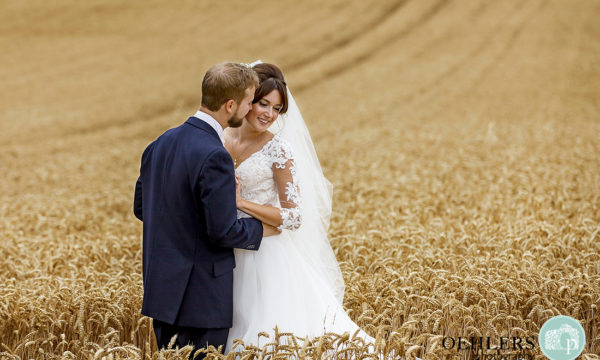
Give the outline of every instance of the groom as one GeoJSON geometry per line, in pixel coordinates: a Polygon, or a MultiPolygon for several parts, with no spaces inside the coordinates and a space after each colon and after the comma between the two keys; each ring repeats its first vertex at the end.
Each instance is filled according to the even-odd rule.
{"type": "Polygon", "coordinates": [[[140,173],[135,189],[134,215],[143,222],[143,295],[142,314],[151,317],[159,349],[167,346],[173,336],[177,334],[175,345],[182,347],[191,343],[197,349],[208,345],[225,346],[229,329],[232,325],[234,248],[257,250],[263,237],[279,233],[276,229],[253,218],[236,219],[236,186],[232,159],[223,146],[223,128],[240,126],[250,108],[258,81],[254,70],[237,63],[223,63],[214,66],[207,71],[202,83],[202,105],[197,113],[180,126],[167,131],[146,147],[142,155],[140,173]]]}

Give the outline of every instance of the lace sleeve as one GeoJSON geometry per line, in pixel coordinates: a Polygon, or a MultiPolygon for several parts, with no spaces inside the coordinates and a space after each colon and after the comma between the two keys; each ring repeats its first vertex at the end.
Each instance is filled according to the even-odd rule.
{"type": "Polygon", "coordinates": [[[302,213],[300,191],[296,174],[296,165],[291,148],[288,144],[282,141],[277,141],[272,149],[273,171],[273,176],[277,189],[281,208],[280,212],[282,220],[282,224],[277,228],[280,230],[284,229],[295,230],[299,228],[302,222],[302,213]]]}

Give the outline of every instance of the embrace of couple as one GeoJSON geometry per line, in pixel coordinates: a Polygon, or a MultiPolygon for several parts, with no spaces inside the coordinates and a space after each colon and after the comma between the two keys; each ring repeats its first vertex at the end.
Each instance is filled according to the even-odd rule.
{"type": "Polygon", "coordinates": [[[274,340],[258,336],[259,332],[274,333],[274,328],[303,337],[316,337],[328,332],[357,334],[368,342],[374,341],[351,320],[342,307],[344,284],[340,269],[327,237],[331,208],[332,186],[323,174],[308,130],[279,68],[271,64],[258,62],[251,64],[219,63],[207,71],[202,83],[202,98],[200,110],[181,125],[167,131],[146,147],[141,159],[140,174],[135,187],[134,213],[143,223],[143,295],[142,314],[152,318],[158,348],[166,348],[174,335],[176,346],[192,345],[197,349],[212,345],[230,351],[235,339],[260,347],[274,340]]]}

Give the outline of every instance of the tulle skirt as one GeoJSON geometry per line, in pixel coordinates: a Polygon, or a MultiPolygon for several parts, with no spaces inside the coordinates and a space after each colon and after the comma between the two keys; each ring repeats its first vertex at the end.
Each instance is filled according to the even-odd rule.
{"type": "Polygon", "coordinates": [[[300,337],[316,337],[328,332],[342,334],[346,332],[352,335],[359,329],[359,336],[369,343],[374,341],[351,320],[326,283],[307,263],[293,245],[286,230],[282,234],[264,238],[258,251],[235,249],[235,259],[233,299],[234,306],[233,321],[225,351],[229,353],[234,339],[242,339],[246,345],[250,344],[261,347],[273,340],[274,329],[277,325],[279,332],[291,332],[300,337]],[[259,332],[266,332],[272,338],[258,337],[259,332]]]}

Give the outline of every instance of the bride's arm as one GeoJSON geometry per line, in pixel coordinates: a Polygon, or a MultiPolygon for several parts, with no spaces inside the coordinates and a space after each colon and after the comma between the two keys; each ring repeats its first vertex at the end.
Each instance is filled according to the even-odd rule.
{"type": "Polygon", "coordinates": [[[295,230],[300,226],[301,220],[299,194],[299,190],[297,182],[293,174],[294,168],[294,162],[292,158],[282,163],[273,163],[273,177],[279,196],[281,209],[272,206],[259,204],[244,200],[239,195],[239,185],[237,199],[238,209],[250,215],[263,222],[278,228],[280,230],[284,229],[295,230]]]}
{"type": "Polygon", "coordinates": [[[281,226],[282,220],[279,209],[275,207],[267,205],[263,205],[248,201],[241,198],[238,192],[237,201],[237,208],[242,211],[248,214],[266,224],[276,227],[281,226]]]}

